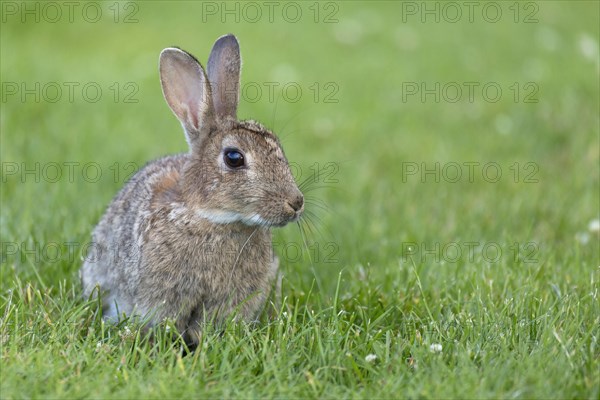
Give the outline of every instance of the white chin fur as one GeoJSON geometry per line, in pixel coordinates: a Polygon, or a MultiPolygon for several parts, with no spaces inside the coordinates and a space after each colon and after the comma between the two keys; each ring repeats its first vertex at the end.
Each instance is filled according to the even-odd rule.
{"type": "Polygon", "coordinates": [[[237,222],[241,222],[250,226],[270,226],[271,224],[266,220],[257,214],[249,216],[245,216],[235,212],[217,210],[201,209],[196,209],[195,214],[201,218],[216,224],[227,224],[237,222]]]}

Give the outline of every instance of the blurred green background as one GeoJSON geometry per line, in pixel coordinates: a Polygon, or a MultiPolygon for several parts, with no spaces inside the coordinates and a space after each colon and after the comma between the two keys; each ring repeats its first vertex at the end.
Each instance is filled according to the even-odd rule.
{"type": "MultiPolygon", "coordinates": [[[[320,170],[313,188],[306,242],[295,225],[277,231],[275,237],[285,276],[284,295],[319,292],[309,305],[331,305],[341,270],[340,297],[383,310],[392,306],[425,319],[445,314],[447,305],[485,298],[499,310],[512,298],[539,301],[539,309],[551,310],[555,295],[570,293],[579,298],[598,292],[599,240],[599,2],[593,1],[488,2],[419,2],[363,1],[267,3],[261,2],[146,1],[134,2],[73,2],[73,9],[61,2],[3,2],[0,45],[2,95],[0,120],[2,173],[1,191],[2,289],[15,288],[14,278],[54,285],[65,280],[78,290],[79,253],[105,208],[133,170],[156,157],[188,150],[180,125],[163,100],[158,77],[158,55],[163,48],[176,45],[190,52],[205,64],[213,42],[224,33],[234,33],[240,41],[243,61],[239,118],[259,120],[278,134],[300,182],[320,170]],[[493,263],[483,249],[488,243],[502,251],[493,263]],[[300,244],[301,256],[282,253],[288,243],[300,244]],[[463,254],[443,253],[448,244],[458,244],[463,254]],[[426,314],[420,296],[431,300],[426,314]],[[468,180],[469,165],[474,165],[473,180],[468,180]],[[465,244],[475,242],[472,257],[465,244]],[[462,176],[454,182],[457,164],[462,176]],[[75,256],[66,256],[72,242],[75,256]],[[495,168],[482,175],[485,164],[495,168]],[[413,270],[421,276],[417,287],[413,270]]],[[[595,327],[583,346],[589,354],[580,383],[548,385],[532,377],[539,391],[521,392],[532,397],[554,394],[585,396],[592,386],[598,394],[598,379],[587,379],[597,365],[598,302],[586,297],[580,316],[595,327]]],[[[555,383],[567,364],[549,327],[544,336],[556,346],[555,383]]],[[[493,387],[470,393],[474,398],[495,392],[493,387]]],[[[521,307],[514,316],[530,317],[530,308],[521,307]]],[[[581,322],[572,317],[573,333],[581,322]]]]}
{"type": "MultiPolygon", "coordinates": [[[[239,117],[258,119],[278,133],[300,180],[335,163],[325,188],[310,193],[327,204],[330,210],[318,213],[316,240],[339,245],[335,263],[318,267],[315,273],[335,276],[341,267],[367,263],[395,265],[403,242],[504,241],[537,244],[541,250],[563,246],[567,253],[579,244],[574,238],[598,217],[598,2],[478,3],[471,8],[461,3],[381,2],[320,2],[264,3],[147,1],[61,4],[3,2],[1,50],[2,96],[2,238],[9,241],[84,241],[105,207],[135,167],[163,155],[188,150],[181,129],[162,98],[157,69],[157,56],[164,47],[178,45],[205,62],[215,38],[227,32],[236,33],[241,43],[243,66],[239,117]],[[496,162],[503,173],[498,182],[489,182],[482,174],[482,166],[496,162]],[[450,181],[441,171],[449,163],[459,163],[463,176],[456,184],[450,181]],[[468,162],[478,163],[472,183],[467,180],[468,162]],[[440,172],[422,177],[420,173],[438,163],[440,172]],[[415,164],[417,175],[406,175],[415,164]],[[525,183],[527,175],[537,182],[525,183]]],[[[68,276],[77,269],[77,262],[69,265],[55,263],[42,267],[51,280],[65,275],[49,272],[64,267],[68,276]]],[[[279,233],[281,240],[298,240],[297,228],[289,227],[279,233]]],[[[580,250],[597,258],[597,235],[580,250]]],[[[314,274],[300,268],[298,273],[310,281],[314,274]]]]}

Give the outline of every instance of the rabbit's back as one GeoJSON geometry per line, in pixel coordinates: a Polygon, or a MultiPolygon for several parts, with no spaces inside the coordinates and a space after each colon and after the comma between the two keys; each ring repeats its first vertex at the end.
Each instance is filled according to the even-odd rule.
{"type": "Polygon", "coordinates": [[[113,304],[118,299],[119,312],[129,314],[135,305],[133,288],[139,279],[142,258],[144,230],[148,228],[152,212],[151,205],[156,199],[154,195],[157,189],[179,176],[187,158],[186,153],[162,158],[148,163],[132,176],[111,202],[92,234],[92,241],[88,247],[89,250],[85,256],[81,277],[85,296],[90,296],[97,284],[104,293],[105,316],[111,318],[116,317],[116,310],[113,304]]]}

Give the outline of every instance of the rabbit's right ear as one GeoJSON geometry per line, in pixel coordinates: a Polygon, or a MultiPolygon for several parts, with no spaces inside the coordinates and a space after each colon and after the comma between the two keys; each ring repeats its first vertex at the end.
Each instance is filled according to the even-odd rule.
{"type": "Polygon", "coordinates": [[[215,125],[215,116],[210,87],[205,73],[202,67],[194,57],[184,51],[177,48],[165,48],[160,55],[159,67],[161,84],[164,96],[169,106],[181,123],[186,133],[186,138],[191,148],[199,146],[208,135],[215,125]]]}
{"type": "Polygon", "coordinates": [[[213,98],[216,115],[230,117],[237,119],[236,114],[239,100],[240,80],[241,60],[239,44],[236,37],[230,33],[219,38],[214,44],[209,57],[207,65],[207,72],[213,93],[213,98]]]}

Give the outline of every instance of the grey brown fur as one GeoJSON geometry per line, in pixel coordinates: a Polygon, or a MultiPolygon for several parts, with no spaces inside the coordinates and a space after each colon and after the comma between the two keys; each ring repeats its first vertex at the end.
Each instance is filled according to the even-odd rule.
{"type": "Polygon", "coordinates": [[[148,317],[151,325],[170,317],[189,341],[196,342],[204,319],[221,318],[233,312],[250,321],[260,311],[277,275],[278,262],[272,251],[270,228],[297,220],[303,212],[303,197],[294,181],[282,149],[275,135],[255,121],[237,121],[236,113],[239,91],[240,58],[238,42],[232,34],[217,39],[209,58],[208,77],[199,63],[190,55],[176,48],[162,50],[160,62],[161,81],[165,99],[182,124],[190,147],[189,153],[166,157],[149,163],[126,184],[112,202],[92,234],[93,247],[80,271],[85,297],[94,294],[97,286],[102,294],[105,319],[116,321],[123,315],[148,317]],[[224,160],[225,149],[239,149],[247,165],[238,169],[230,167],[224,160]],[[210,90],[212,86],[228,88],[223,92],[210,90]]]}

